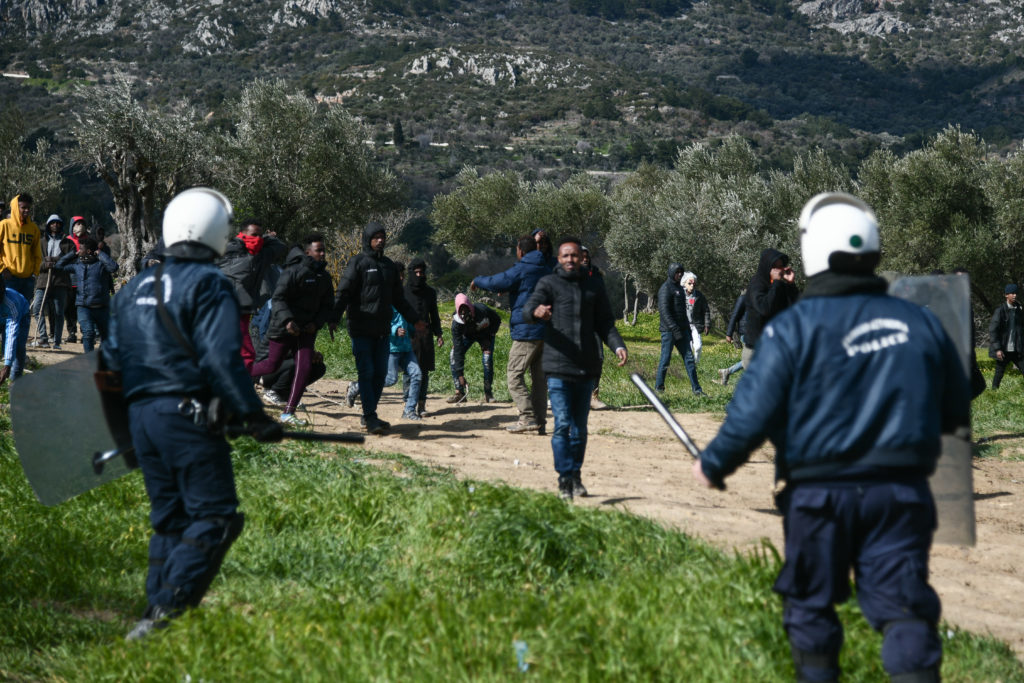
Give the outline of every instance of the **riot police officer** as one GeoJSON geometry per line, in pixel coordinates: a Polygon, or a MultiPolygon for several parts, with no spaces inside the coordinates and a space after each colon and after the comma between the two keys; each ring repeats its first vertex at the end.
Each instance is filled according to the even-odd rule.
{"type": "Polygon", "coordinates": [[[260,439],[280,438],[280,427],[265,414],[240,357],[239,307],[231,284],[213,262],[225,252],[232,215],[231,203],[218,191],[197,187],[179,194],[168,204],[163,219],[164,262],[146,270],[122,288],[114,299],[109,338],[101,346],[106,367],[121,373],[135,455],[142,470],[151,504],[150,520],[153,531],[149,546],[149,567],[146,583],[148,606],[142,618],[126,637],[130,640],[141,638],[201,601],[230,546],[243,529],[244,517],[239,511],[228,444],[221,432],[213,430],[211,403],[222,404],[221,418],[245,420],[260,439]]]}
{"type": "Polygon", "coordinates": [[[785,563],[773,588],[784,597],[784,621],[799,681],[837,681],[843,631],[833,606],[850,596],[849,574],[853,567],[859,603],[868,622],[884,634],[881,656],[887,674],[903,683],[938,681],[942,650],[937,628],[940,612],[939,598],[927,581],[929,552],[937,517],[927,478],[937,464],[941,434],[969,426],[970,393],[966,374],[952,342],[935,316],[915,304],[886,295],[886,282],[873,274],[880,257],[878,226],[872,210],[858,198],[838,192],[813,197],[800,215],[801,249],[808,282],[802,300],[769,320],[757,346],[757,358],[738,385],[725,422],[694,467],[694,475],[703,485],[720,485],[766,437],[776,446],[776,477],[786,485],[777,499],[784,517],[785,563]]]}

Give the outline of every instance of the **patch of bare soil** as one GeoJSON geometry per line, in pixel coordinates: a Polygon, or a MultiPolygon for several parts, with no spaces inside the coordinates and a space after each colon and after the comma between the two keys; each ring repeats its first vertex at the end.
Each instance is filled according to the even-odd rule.
{"type": "MultiPolygon", "coordinates": [[[[754,453],[749,463],[727,480],[728,489],[722,493],[697,486],[690,472],[692,461],[656,413],[645,410],[609,410],[591,413],[584,481],[591,496],[577,500],[577,504],[617,508],[649,517],[727,549],[755,547],[765,538],[782,549],[782,524],[772,499],[773,468],[767,448],[754,453]]],[[[974,478],[978,544],[973,548],[935,545],[932,553],[931,580],[942,599],[945,619],[963,629],[992,635],[1009,643],[1019,657],[1024,658],[1024,621],[1021,617],[1021,597],[1024,593],[1024,516],[1024,462],[975,461],[974,478]]],[[[503,428],[516,420],[516,411],[510,403],[481,404],[479,400],[452,406],[433,394],[428,401],[429,415],[419,422],[402,421],[400,391],[386,389],[378,412],[394,426],[386,436],[367,436],[366,450],[401,453],[419,461],[454,470],[459,477],[498,482],[554,493],[557,489],[549,437],[511,434],[503,428]]],[[[347,381],[323,380],[314,385],[304,399],[306,415],[315,430],[329,432],[361,432],[359,406],[348,408],[344,401],[347,381]]],[[[682,422],[697,444],[706,444],[716,433],[721,420],[713,415],[684,415],[682,422]]],[[[61,354],[32,351],[42,362],[60,362],[61,354]]]]}

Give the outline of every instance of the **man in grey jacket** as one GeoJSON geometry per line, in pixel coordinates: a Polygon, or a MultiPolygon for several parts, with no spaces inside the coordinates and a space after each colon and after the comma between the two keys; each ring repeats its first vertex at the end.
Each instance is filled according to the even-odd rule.
{"type": "Polygon", "coordinates": [[[615,351],[621,367],[627,362],[627,350],[624,342],[614,326],[614,318],[602,279],[585,276],[581,268],[581,243],[576,238],[565,238],[558,246],[558,266],[553,274],[541,278],[523,307],[522,316],[525,323],[546,321],[544,342],[543,363],[555,426],[552,435],[552,446],[560,496],[565,500],[588,495],[580,479],[587,439],[587,424],[594,381],[601,367],[600,339],[615,351]]]}

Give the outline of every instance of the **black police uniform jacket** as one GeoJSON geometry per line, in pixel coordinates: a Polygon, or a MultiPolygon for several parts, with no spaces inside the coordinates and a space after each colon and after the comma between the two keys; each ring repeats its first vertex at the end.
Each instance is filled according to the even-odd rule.
{"type": "Polygon", "coordinates": [[[157,309],[154,287],[157,268],[146,269],[120,289],[113,301],[108,338],[103,340],[101,351],[107,367],[121,372],[126,400],[131,401],[160,396],[188,396],[204,399],[219,395],[230,412],[240,415],[262,412],[262,405],[252,386],[252,379],[245,370],[240,353],[239,307],[231,284],[213,262],[188,260],[166,257],[162,275],[166,310],[180,332],[192,346],[197,358],[179,343],[163,323],[157,309]]]}

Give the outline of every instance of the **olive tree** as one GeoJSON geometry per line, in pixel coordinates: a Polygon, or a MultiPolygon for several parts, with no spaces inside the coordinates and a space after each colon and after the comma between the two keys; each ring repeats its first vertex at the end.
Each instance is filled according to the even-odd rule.
{"type": "Polygon", "coordinates": [[[220,140],[221,159],[218,168],[228,193],[235,203],[236,213],[258,216],[267,228],[277,231],[285,238],[298,239],[310,231],[351,234],[371,217],[397,208],[401,202],[400,184],[390,171],[378,165],[364,141],[370,137],[365,128],[342,107],[320,105],[282,81],[256,81],[244,89],[237,100],[229,104],[229,115],[235,127],[220,140]]]}
{"type": "Polygon", "coordinates": [[[576,236],[598,247],[610,224],[611,204],[600,186],[587,174],[575,174],[561,184],[545,181],[527,181],[514,171],[497,172],[479,176],[475,169],[466,167],[456,177],[457,188],[450,193],[434,197],[430,219],[437,227],[435,241],[444,244],[450,253],[462,258],[476,251],[507,249],[520,236],[542,228],[555,240],[560,236],[576,236]]]}
{"type": "Polygon", "coordinates": [[[76,92],[78,99],[71,130],[78,144],[72,153],[77,162],[98,175],[110,187],[114,203],[113,218],[120,234],[121,244],[119,259],[124,273],[132,274],[140,258],[155,244],[160,234],[160,216],[168,201],[183,189],[211,182],[211,136],[202,120],[191,107],[184,103],[168,108],[146,106],[136,98],[129,76],[119,73],[109,85],[83,86],[76,92]]]}
{"type": "Polygon", "coordinates": [[[48,141],[40,137],[31,148],[27,146],[25,121],[19,110],[10,108],[0,112],[0,200],[6,204],[18,193],[26,192],[32,195],[37,206],[55,204],[62,185],[61,171],[64,161],[61,156],[54,153],[48,141]]]}

